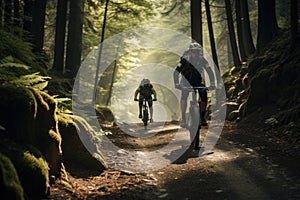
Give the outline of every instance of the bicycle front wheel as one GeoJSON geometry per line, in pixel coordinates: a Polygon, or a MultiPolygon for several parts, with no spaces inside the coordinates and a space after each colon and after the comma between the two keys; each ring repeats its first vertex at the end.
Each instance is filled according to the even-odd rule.
{"type": "Polygon", "coordinates": [[[199,122],[200,116],[199,107],[195,105],[192,105],[189,110],[188,120],[187,120],[189,132],[190,132],[190,141],[193,142],[196,136],[199,131],[199,122]]]}

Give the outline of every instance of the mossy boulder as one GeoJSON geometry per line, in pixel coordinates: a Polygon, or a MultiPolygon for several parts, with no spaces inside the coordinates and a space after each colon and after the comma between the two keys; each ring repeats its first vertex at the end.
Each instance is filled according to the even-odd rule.
{"type": "Polygon", "coordinates": [[[3,134],[4,136],[22,144],[31,144],[40,150],[49,164],[51,175],[60,176],[61,166],[61,159],[62,153],[60,145],[61,143],[61,138],[58,129],[58,122],[56,114],[57,110],[56,102],[53,97],[42,91],[36,89],[8,84],[0,86],[0,108],[1,112],[0,117],[0,123],[5,129],[3,134]]]}
{"type": "Polygon", "coordinates": [[[11,140],[7,139],[2,139],[1,141],[0,152],[9,158],[13,164],[15,168],[22,187],[26,196],[30,199],[39,199],[44,198],[48,195],[50,191],[49,182],[49,168],[47,163],[42,154],[39,150],[32,146],[23,146],[16,143],[11,140]]]}
{"type": "Polygon", "coordinates": [[[24,198],[24,192],[15,168],[13,164],[10,159],[6,156],[0,153],[0,194],[2,198],[6,199],[19,200],[23,200],[24,198]]]}
{"type": "Polygon", "coordinates": [[[96,137],[92,129],[89,125],[83,118],[76,116],[61,113],[58,115],[59,121],[59,127],[62,138],[63,162],[67,169],[76,166],[76,168],[82,168],[86,169],[95,170],[102,172],[106,167],[100,154],[100,150],[93,144],[93,140],[97,138],[96,137]],[[90,146],[88,149],[86,145],[90,146]]]}

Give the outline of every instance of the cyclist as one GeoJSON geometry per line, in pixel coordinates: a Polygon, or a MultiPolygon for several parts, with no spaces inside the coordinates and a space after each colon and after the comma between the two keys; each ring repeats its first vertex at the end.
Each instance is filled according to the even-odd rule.
{"type": "Polygon", "coordinates": [[[153,120],[153,112],[152,101],[156,101],[156,92],[153,86],[148,78],[144,78],[141,82],[139,86],[136,90],[135,92],[134,99],[135,101],[139,101],[139,118],[142,118],[142,112],[143,100],[145,99],[147,100],[150,112],[150,121],[152,124],[153,120]],[[138,93],[139,95],[139,99],[137,99],[138,93]],[[154,98],[152,100],[152,96],[153,94],[154,98]]]}
{"type": "MultiPolygon", "coordinates": [[[[215,79],[212,71],[208,64],[207,60],[203,56],[203,50],[200,44],[196,42],[192,42],[187,50],[183,54],[180,60],[180,64],[176,68],[173,74],[175,88],[181,89],[181,97],[180,104],[181,110],[182,120],[180,124],[181,127],[186,127],[186,119],[185,115],[187,106],[187,99],[190,92],[182,87],[189,87],[187,86],[197,87],[201,86],[205,87],[203,76],[203,70],[206,70],[209,76],[211,82],[210,87],[213,88],[215,79]],[[181,80],[179,80],[181,74],[181,80]]],[[[205,117],[207,102],[207,88],[200,88],[195,90],[197,90],[199,94],[200,110],[201,110],[200,117],[201,122],[199,123],[203,126],[207,126],[207,123],[205,117]]]]}

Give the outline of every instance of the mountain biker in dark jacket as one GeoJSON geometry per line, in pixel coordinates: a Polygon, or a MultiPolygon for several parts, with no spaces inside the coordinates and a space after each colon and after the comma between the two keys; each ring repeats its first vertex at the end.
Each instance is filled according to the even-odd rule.
{"type": "Polygon", "coordinates": [[[137,88],[135,92],[134,99],[135,101],[139,101],[139,118],[142,118],[142,112],[143,100],[145,99],[147,100],[150,112],[150,122],[153,122],[153,112],[152,101],[156,101],[156,92],[154,89],[152,84],[151,84],[149,79],[145,78],[141,81],[141,82],[138,88],[137,88]],[[139,95],[139,99],[137,99],[138,93],[139,95]],[[153,94],[154,98],[152,100],[152,96],[153,94]]]}
{"type": "MultiPolygon", "coordinates": [[[[186,127],[186,116],[185,116],[187,105],[187,99],[189,94],[188,90],[184,89],[184,87],[188,87],[190,86],[194,87],[201,86],[205,87],[205,83],[203,77],[203,73],[205,69],[208,74],[210,79],[210,87],[214,87],[215,78],[213,73],[207,61],[203,56],[203,50],[200,44],[194,42],[190,44],[190,45],[188,50],[184,52],[183,56],[181,58],[179,66],[177,66],[173,74],[175,88],[181,89],[181,98],[180,102],[181,110],[182,120],[180,124],[182,127],[186,127]],[[180,76],[181,79],[179,83],[180,76]]],[[[206,126],[207,124],[205,117],[206,112],[207,100],[207,88],[200,88],[195,90],[197,90],[199,94],[199,100],[200,104],[199,104],[201,112],[200,114],[201,124],[202,126],[206,126]]]]}

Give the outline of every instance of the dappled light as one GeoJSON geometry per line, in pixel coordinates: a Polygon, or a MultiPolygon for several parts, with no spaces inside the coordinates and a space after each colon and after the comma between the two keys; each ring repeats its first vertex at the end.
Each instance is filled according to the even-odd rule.
{"type": "Polygon", "coordinates": [[[202,0],[87,0],[0,0],[0,199],[51,199],[55,200],[76,199],[143,199],[147,200],[160,199],[172,200],[187,199],[300,199],[300,175],[299,171],[300,151],[300,69],[299,0],[286,1],[274,0],[266,1],[202,0]]]}

